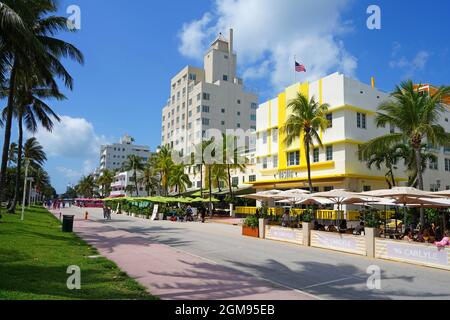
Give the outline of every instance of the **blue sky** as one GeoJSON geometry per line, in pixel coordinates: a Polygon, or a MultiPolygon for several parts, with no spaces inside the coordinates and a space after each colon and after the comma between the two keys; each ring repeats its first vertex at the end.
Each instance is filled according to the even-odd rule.
{"type": "Polygon", "coordinates": [[[297,80],[312,80],[338,70],[369,84],[371,75],[376,77],[378,87],[388,92],[401,80],[411,78],[416,81],[437,84],[449,84],[450,69],[448,65],[450,55],[448,42],[450,2],[446,0],[434,0],[426,3],[416,0],[382,0],[230,0],[160,1],[60,0],[61,14],[68,16],[65,11],[70,4],[78,5],[81,10],[81,30],[74,34],[62,35],[63,39],[73,43],[85,53],[86,63],[82,67],[69,62],[67,66],[75,80],[74,92],[67,92],[68,101],[53,103],[53,108],[65,119],[52,136],[41,131],[37,136],[50,154],[46,167],[58,192],[63,192],[68,183],[76,183],[81,175],[89,173],[97,164],[99,144],[118,140],[125,132],[135,137],[137,143],[150,145],[154,150],[160,141],[160,111],[169,95],[171,77],[187,64],[201,65],[201,51],[219,31],[225,32],[231,25],[235,29],[239,71],[247,85],[260,93],[260,101],[264,101],[293,80],[293,56],[306,65],[309,73],[300,75],[297,80]],[[382,30],[369,30],[366,25],[367,7],[375,3],[381,8],[382,30]]]}

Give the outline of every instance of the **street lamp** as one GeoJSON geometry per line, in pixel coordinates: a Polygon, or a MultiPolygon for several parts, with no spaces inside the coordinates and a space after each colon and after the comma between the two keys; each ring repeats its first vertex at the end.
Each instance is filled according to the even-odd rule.
{"type": "Polygon", "coordinates": [[[25,175],[24,184],[23,197],[22,204],[21,219],[23,222],[24,218],[24,211],[25,207],[26,191],[27,187],[28,171],[30,163],[30,160],[27,158],[24,159],[25,167],[25,175]]]}

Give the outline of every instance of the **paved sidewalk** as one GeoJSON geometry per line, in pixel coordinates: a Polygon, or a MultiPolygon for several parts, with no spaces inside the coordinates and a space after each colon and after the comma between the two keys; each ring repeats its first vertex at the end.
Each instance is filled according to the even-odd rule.
{"type": "MultiPolygon", "coordinates": [[[[74,229],[77,234],[90,244],[97,248],[102,255],[113,261],[125,272],[146,287],[148,291],[162,299],[175,300],[225,300],[229,299],[264,300],[309,300],[317,298],[300,291],[284,287],[231,268],[219,265],[208,260],[171,247],[165,244],[153,243],[140,233],[133,233],[111,227],[110,222],[88,220],[84,221],[80,209],[73,208],[60,210],[65,214],[76,214],[74,229]]],[[[59,212],[52,212],[59,218],[59,212]]],[[[156,227],[152,232],[159,232],[156,227]]],[[[88,211],[92,214],[93,210],[89,209],[88,211]]]]}

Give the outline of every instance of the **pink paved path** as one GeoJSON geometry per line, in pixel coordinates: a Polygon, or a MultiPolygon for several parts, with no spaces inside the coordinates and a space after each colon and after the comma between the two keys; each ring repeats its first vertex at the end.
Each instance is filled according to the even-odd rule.
{"type": "MultiPolygon", "coordinates": [[[[310,300],[315,298],[301,292],[282,287],[272,283],[215,263],[162,244],[152,243],[140,234],[136,234],[121,230],[117,230],[105,223],[81,220],[77,215],[75,222],[75,229],[77,234],[90,244],[97,248],[100,254],[115,262],[121,269],[148,289],[150,293],[166,300],[225,300],[229,299],[246,300],[310,300]]],[[[59,214],[54,213],[58,218],[59,214]]]]}

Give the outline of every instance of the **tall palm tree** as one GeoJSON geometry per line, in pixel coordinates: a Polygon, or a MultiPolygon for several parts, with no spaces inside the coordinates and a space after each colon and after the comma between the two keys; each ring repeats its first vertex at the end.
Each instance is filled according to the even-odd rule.
{"type": "Polygon", "coordinates": [[[385,150],[381,152],[376,150],[365,149],[363,153],[360,149],[359,154],[360,158],[367,163],[367,166],[370,170],[374,165],[380,171],[384,166],[387,170],[386,175],[385,174],[386,181],[390,189],[396,186],[395,171],[397,168],[398,161],[402,158],[403,153],[399,150],[399,146],[394,146],[385,150]]]}
{"type": "Polygon", "coordinates": [[[12,163],[17,163],[18,151],[18,145],[15,143],[11,143],[10,146],[8,154],[8,166],[12,166],[14,164],[12,163]]]}
{"type": "Polygon", "coordinates": [[[210,146],[213,141],[214,140],[205,140],[200,143],[196,145],[194,145],[194,152],[191,154],[191,158],[192,164],[195,164],[200,174],[200,192],[201,196],[203,196],[204,178],[204,169],[206,169],[205,172],[209,170],[205,160],[205,150],[210,146]]]}
{"type": "Polygon", "coordinates": [[[75,189],[79,195],[83,197],[90,198],[94,197],[95,193],[94,191],[97,186],[94,177],[91,175],[87,176],[83,176],[80,180],[75,189]]]}
{"type": "Polygon", "coordinates": [[[46,154],[42,146],[37,140],[36,138],[32,137],[27,140],[24,145],[23,151],[24,155],[23,153],[24,158],[29,159],[30,161],[30,167],[35,168],[33,169],[41,168],[47,159],[46,154]]]}
{"type": "Polygon", "coordinates": [[[145,188],[149,197],[156,193],[159,189],[160,183],[160,176],[156,166],[157,157],[153,156],[152,156],[147,162],[144,167],[144,169],[142,173],[142,177],[138,180],[145,188]]]}
{"type": "MultiPolygon", "coordinates": [[[[17,72],[23,76],[18,76],[17,79],[19,84],[16,89],[17,97],[15,107],[13,111],[13,116],[17,119],[18,125],[18,156],[14,198],[11,206],[8,211],[14,213],[19,196],[22,153],[23,135],[23,121],[29,132],[34,133],[38,130],[38,123],[40,123],[45,130],[52,131],[54,125],[52,118],[59,122],[61,118],[41,99],[46,98],[55,98],[59,100],[65,99],[65,96],[53,88],[40,86],[36,81],[36,77],[30,77],[26,74],[22,74],[22,72],[17,72]]],[[[2,118],[6,118],[7,109],[4,109],[2,118]]]]}
{"type": "Polygon", "coordinates": [[[231,172],[232,170],[236,171],[245,172],[246,166],[248,159],[241,159],[241,156],[244,152],[243,148],[238,146],[237,143],[238,137],[230,135],[228,136],[223,136],[224,143],[223,145],[224,163],[227,173],[227,181],[228,179],[227,186],[228,184],[230,198],[234,197],[233,196],[233,190],[231,172]]]}
{"type": "Polygon", "coordinates": [[[101,176],[97,179],[97,183],[102,189],[102,196],[105,197],[110,194],[111,190],[111,184],[113,183],[114,179],[114,174],[111,170],[105,169],[101,172],[101,176]]]}
{"type": "MultiPolygon", "coordinates": [[[[427,94],[418,90],[410,79],[397,86],[391,95],[391,99],[383,103],[379,106],[375,122],[378,127],[383,127],[388,124],[398,129],[399,133],[392,133],[375,138],[361,147],[377,151],[385,150],[387,146],[391,146],[405,142],[414,150],[417,175],[417,184],[419,189],[424,190],[423,174],[421,169],[422,159],[422,146],[425,141],[437,146],[446,146],[450,145],[450,133],[445,132],[445,129],[439,124],[439,120],[446,107],[442,102],[444,97],[450,94],[450,87],[440,87],[434,94],[427,94]]],[[[424,210],[421,210],[420,219],[422,226],[425,221],[424,210]]]]}
{"type": "Polygon", "coordinates": [[[67,28],[67,18],[51,15],[58,10],[55,0],[37,0],[33,1],[21,0],[3,0],[0,7],[0,33],[2,48],[0,55],[1,71],[9,69],[9,89],[5,120],[5,132],[0,171],[0,198],[3,198],[4,174],[7,164],[7,155],[10,143],[12,122],[14,106],[16,103],[18,80],[20,80],[20,73],[32,69],[34,76],[47,86],[57,90],[58,86],[54,77],[59,77],[70,90],[73,86],[73,80],[59,59],[69,58],[83,64],[83,56],[80,51],[70,44],[54,37],[59,31],[74,31],[67,28]]]}
{"type": "Polygon", "coordinates": [[[329,123],[326,117],[329,106],[328,104],[319,104],[313,96],[309,101],[305,95],[298,93],[296,98],[290,101],[287,106],[292,112],[285,124],[286,125],[280,129],[285,132],[286,136],[284,143],[289,147],[296,139],[301,138],[306,152],[306,157],[308,176],[308,181],[310,192],[313,193],[313,187],[311,175],[311,161],[310,150],[314,147],[316,142],[323,149],[323,145],[320,137],[319,130],[325,131],[328,127],[329,123]]]}
{"type": "Polygon", "coordinates": [[[438,161],[438,157],[432,152],[427,152],[427,145],[425,144],[422,145],[421,154],[422,164],[419,166],[416,165],[416,161],[415,150],[407,144],[401,144],[396,147],[401,157],[404,161],[404,165],[406,166],[409,177],[408,182],[409,186],[413,187],[417,187],[418,179],[418,174],[417,170],[420,166],[422,174],[424,174],[430,161],[434,162],[438,161]]]}
{"type": "Polygon", "coordinates": [[[135,189],[136,195],[138,198],[139,194],[138,182],[138,178],[137,176],[138,172],[143,172],[144,168],[143,158],[136,155],[129,155],[127,161],[126,161],[124,166],[124,170],[133,172],[133,178],[135,189]]]}
{"type": "Polygon", "coordinates": [[[174,165],[171,170],[169,181],[169,185],[171,186],[175,186],[176,190],[176,192],[180,195],[182,194],[181,193],[186,191],[189,186],[189,189],[192,185],[192,183],[189,178],[189,175],[185,173],[185,166],[183,165],[174,165]]]}
{"type": "Polygon", "coordinates": [[[213,182],[213,184],[217,187],[219,192],[221,192],[221,183],[222,181],[227,183],[228,186],[229,184],[229,179],[228,181],[229,176],[226,171],[227,166],[222,164],[214,164],[211,169],[211,173],[212,177],[211,178],[213,182]]]}
{"type": "Polygon", "coordinates": [[[163,189],[166,196],[168,195],[168,193],[170,173],[174,164],[172,157],[172,149],[166,146],[164,146],[159,149],[156,160],[156,169],[159,171],[161,179],[161,185],[163,189]]]}

